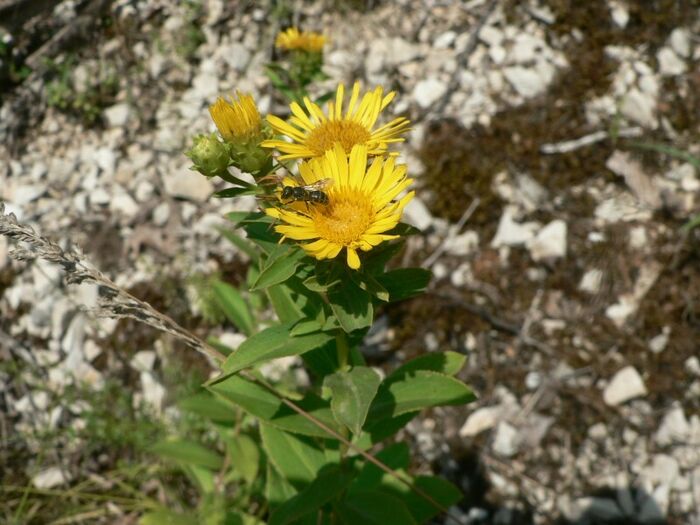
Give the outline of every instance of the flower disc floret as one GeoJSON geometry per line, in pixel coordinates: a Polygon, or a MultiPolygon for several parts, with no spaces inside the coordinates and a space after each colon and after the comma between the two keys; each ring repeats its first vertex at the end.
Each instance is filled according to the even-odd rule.
{"type": "Polygon", "coordinates": [[[282,224],[275,226],[275,230],[286,238],[300,242],[301,247],[308,253],[319,260],[335,258],[345,249],[348,267],[358,269],[361,263],[358,251],[368,251],[384,241],[399,237],[388,232],[398,224],[404,207],[414,196],[413,190],[400,198],[400,194],[413,182],[406,176],[406,165],[395,165],[394,157],[375,157],[367,167],[368,149],[366,145],[355,145],[348,156],[339,143],[321,157],[302,163],[299,168],[301,181],[285,178],[285,184],[296,184],[311,185],[320,181],[330,179],[326,192],[329,200],[328,204],[282,203],[266,210],[267,214],[280,220],[282,224]]]}
{"type": "Polygon", "coordinates": [[[342,84],[338,86],[334,102],[329,102],[326,114],[317,104],[305,97],[303,101],[306,111],[295,101],[290,106],[292,115],[287,122],[273,115],[267,115],[267,121],[276,133],[288,137],[292,142],[285,140],[267,140],[262,143],[262,147],[275,148],[282,153],[280,160],[319,157],[332,150],[339,143],[345,152],[349,153],[355,145],[366,145],[368,155],[376,156],[386,154],[389,144],[404,141],[400,135],[409,130],[410,122],[404,117],[396,118],[387,124],[374,128],[380,114],[396,96],[395,91],[384,95],[382,87],[378,87],[360,97],[360,84],[355,82],[347,108],[344,113],[344,88],[342,84]]]}

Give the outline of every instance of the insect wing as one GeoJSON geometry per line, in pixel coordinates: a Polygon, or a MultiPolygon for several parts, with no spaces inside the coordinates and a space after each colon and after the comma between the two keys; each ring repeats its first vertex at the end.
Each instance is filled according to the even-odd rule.
{"type": "Polygon", "coordinates": [[[329,178],[325,178],[315,182],[309,185],[304,186],[305,189],[309,191],[323,191],[328,188],[333,184],[333,179],[329,178]]]}

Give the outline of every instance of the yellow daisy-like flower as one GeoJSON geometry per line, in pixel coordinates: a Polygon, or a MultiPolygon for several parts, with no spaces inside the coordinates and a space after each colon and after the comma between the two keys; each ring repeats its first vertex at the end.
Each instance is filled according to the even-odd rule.
{"type": "Polygon", "coordinates": [[[319,106],[305,97],[303,101],[309,115],[294,101],[290,106],[293,116],[286,122],[273,115],[268,115],[267,120],[276,133],[285,135],[292,139],[292,143],[282,140],[267,140],[262,143],[262,147],[277,148],[282,154],[279,160],[317,157],[334,148],[335,144],[340,144],[345,152],[349,153],[356,144],[366,145],[369,156],[385,154],[389,143],[403,142],[404,138],[398,136],[409,129],[410,123],[405,117],[397,118],[377,129],[373,129],[381,111],[395,98],[396,92],[391,92],[384,96],[382,87],[378,87],[367,93],[360,99],[360,83],[355,82],[345,115],[343,113],[344,87],[341,83],[337,89],[335,101],[328,104],[328,117],[324,114],[319,106]]]}
{"type": "Polygon", "coordinates": [[[219,96],[216,101],[209,109],[210,114],[217,128],[224,139],[229,142],[238,142],[246,140],[261,134],[262,120],[254,100],[250,94],[245,94],[238,91],[236,93],[237,100],[230,96],[230,103],[219,96]]]}
{"type": "Polygon", "coordinates": [[[348,156],[340,145],[336,144],[334,148],[327,151],[324,156],[302,163],[299,168],[301,180],[297,182],[290,178],[285,178],[284,185],[311,185],[330,178],[330,185],[324,190],[328,197],[328,204],[316,204],[296,203],[266,209],[267,214],[283,222],[275,228],[283,237],[302,242],[301,246],[309,254],[320,260],[334,258],[345,248],[348,267],[358,269],[361,264],[357,250],[368,251],[384,241],[399,237],[386,233],[398,224],[404,207],[414,196],[413,190],[399,199],[399,195],[413,182],[406,176],[406,165],[395,165],[394,157],[376,157],[367,168],[368,147],[364,145],[355,145],[348,156]]]}
{"type": "Polygon", "coordinates": [[[293,27],[279,33],[276,38],[275,45],[278,48],[292,51],[299,50],[309,52],[322,52],[326,40],[325,36],[319,33],[302,31],[301,33],[297,28],[293,27]]]}

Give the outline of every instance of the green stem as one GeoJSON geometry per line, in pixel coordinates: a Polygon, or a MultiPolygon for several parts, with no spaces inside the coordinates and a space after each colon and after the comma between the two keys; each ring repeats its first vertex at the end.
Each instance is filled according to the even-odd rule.
{"type": "Polygon", "coordinates": [[[338,330],[336,334],[336,345],[338,361],[338,369],[343,370],[348,367],[349,347],[346,334],[342,330],[338,330]]]}

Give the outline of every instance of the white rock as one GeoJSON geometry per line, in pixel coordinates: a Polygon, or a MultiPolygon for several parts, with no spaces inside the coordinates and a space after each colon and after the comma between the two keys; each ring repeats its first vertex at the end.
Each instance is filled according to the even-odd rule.
{"type": "Polygon", "coordinates": [[[681,57],[689,58],[691,53],[691,35],[687,28],[676,28],[671,33],[669,39],[669,43],[674,52],[681,57]]]}
{"type": "Polygon", "coordinates": [[[99,168],[103,171],[106,176],[110,177],[114,174],[116,163],[116,154],[112,148],[105,146],[97,149],[94,153],[94,160],[99,168]]]}
{"type": "Polygon", "coordinates": [[[531,371],[526,375],[525,379],[525,383],[526,387],[530,390],[534,390],[538,388],[542,381],[542,376],[540,372],[535,371],[531,371]]]}
{"type": "Polygon", "coordinates": [[[507,206],[504,210],[500,220],[496,234],[491,242],[491,247],[496,248],[503,246],[516,246],[523,245],[535,238],[535,231],[539,228],[539,224],[534,222],[518,223],[514,221],[514,215],[515,211],[513,207],[507,206]]]}
{"type": "Polygon", "coordinates": [[[122,127],[128,122],[130,114],[130,107],[128,103],[120,103],[104,109],[104,115],[107,122],[110,127],[122,127]]]}
{"type": "Polygon", "coordinates": [[[603,275],[603,271],[599,269],[591,269],[586,272],[583,276],[579,284],[578,288],[580,290],[593,295],[599,292],[602,281],[603,275]]]}
{"type": "Polygon", "coordinates": [[[224,59],[233,70],[238,71],[244,71],[248,65],[251,57],[250,52],[245,46],[238,42],[234,42],[228,47],[222,55],[224,59]]]}
{"type": "Polygon", "coordinates": [[[517,429],[505,421],[501,421],[498,425],[492,447],[495,453],[503,457],[510,457],[517,453],[520,442],[520,436],[517,429]]]}
{"type": "Polygon", "coordinates": [[[433,224],[433,217],[425,204],[418,197],[414,197],[406,206],[404,209],[404,218],[407,223],[423,231],[428,229],[433,224]]]}
{"type": "Polygon", "coordinates": [[[135,353],[130,361],[130,366],[134,369],[140,372],[148,372],[152,371],[156,358],[156,353],[150,350],[138,351],[140,352],[135,353]]]}
{"type": "Polygon", "coordinates": [[[663,76],[674,76],[679,75],[685,72],[687,68],[686,64],[670,47],[664,47],[657,52],[657,60],[659,64],[659,73],[663,76]]]}
{"type": "Polygon", "coordinates": [[[539,231],[534,239],[530,242],[527,245],[533,260],[537,261],[565,257],[567,250],[567,224],[562,220],[558,219],[549,223],[539,231]]]}
{"type": "Polygon", "coordinates": [[[501,44],[504,38],[504,35],[502,30],[494,26],[486,25],[481,30],[478,35],[479,39],[488,45],[493,46],[501,44]]]}
{"type": "Polygon", "coordinates": [[[118,191],[112,198],[109,203],[110,210],[127,218],[132,218],[139,212],[140,208],[134,199],[125,191],[118,191]]]}
{"type": "Polygon", "coordinates": [[[457,35],[454,31],[446,31],[436,37],[433,43],[433,47],[436,49],[444,49],[448,48],[452,45],[455,40],[457,35]]]}
{"type": "Polygon", "coordinates": [[[451,255],[464,256],[474,252],[479,246],[479,237],[476,231],[469,230],[459,235],[448,238],[445,243],[445,251],[451,255]]]}
{"type": "Polygon", "coordinates": [[[4,268],[8,261],[8,242],[6,236],[0,236],[0,271],[4,268]]]}
{"type": "Polygon", "coordinates": [[[166,392],[165,388],[156,380],[150,372],[141,372],[140,378],[141,380],[144,402],[152,408],[156,414],[160,414],[162,411],[164,397],[165,399],[166,392]]]}
{"type": "Polygon", "coordinates": [[[46,191],[46,185],[21,185],[16,187],[15,187],[9,200],[18,206],[26,206],[26,205],[42,196],[46,191]]]}
{"type": "Polygon", "coordinates": [[[629,245],[631,249],[640,250],[646,248],[648,245],[648,238],[646,228],[641,225],[631,228],[629,234],[629,245]]]}
{"type": "Polygon", "coordinates": [[[686,360],[684,364],[684,368],[690,373],[696,376],[700,376],[700,359],[696,356],[691,356],[686,360]]]}
{"type": "Polygon", "coordinates": [[[650,339],[648,344],[650,351],[656,354],[660,353],[665,350],[668,344],[670,336],[670,327],[665,326],[660,334],[657,335],[650,339]]]}
{"type": "Polygon", "coordinates": [[[488,407],[483,407],[478,409],[471,414],[459,431],[459,435],[462,437],[473,437],[484,431],[494,427],[497,423],[502,413],[502,408],[499,406],[492,406],[488,407]]]}
{"type": "Polygon", "coordinates": [[[178,197],[198,202],[203,202],[214,192],[214,186],[208,179],[187,169],[183,169],[172,173],[165,173],[163,176],[163,182],[166,193],[174,197],[178,197]]]}
{"type": "Polygon", "coordinates": [[[676,459],[669,455],[665,454],[657,454],[653,456],[652,465],[646,470],[646,478],[651,481],[653,485],[661,484],[662,485],[671,486],[680,473],[680,468],[676,459]]]}
{"type": "Polygon", "coordinates": [[[656,101],[654,97],[633,87],[624,97],[620,107],[620,111],[623,116],[639,124],[644,127],[651,129],[656,129],[657,125],[656,112],[656,101]]]}
{"type": "Polygon", "coordinates": [[[615,1],[609,3],[611,14],[612,19],[615,25],[623,30],[627,26],[629,19],[629,13],[625,5],[620,2],[615,1]]]}
{"type": "Polygon", "coordinates": [[[503,73],[508,82],[510,83],[517,93],[526,98],[533,97],[543,92],[547,88],[548,81],[541,72],[536,71],[532,68],[519,66],[512,66],[504,69],[503,73]]]}
{"type": "Polygon", "coordinates": [[[419,106],[424,109],[428,108],[444,96],[447,90],[447,85],[443,82],[436,78],[430,77],[417,83],[413,91],[413,97],[419,106]]]}
{"type": "Polygon", "coordinates": [[[170,216],[170,205],[166,202],[162,202],[153,210],[152,215],[154,224],[158,226],[162,226],[166,224],[170,216]]]}
{"type": "Polygon", "coordinates": [[[48,489],[62,485],[70,480],[68,473],[64,472],[59,466],[53,466],[55,467],[50,467],[39,472],[39,473],[32,477],[32,484],[39,489],[48,489]]]}
{"type": "Polygon", "coordinates": [[[637,371],[633,366],[627,366],[616,373],[603,392],[603,398],[605,403],[610,406],[616,406],[634,398],[644,396],[648,393],[641,377],[637,371]]]}
{"type": "Polygon", "coordinates": [[[656,442],[661,446],[671,445],[675,442],[682,442],[688,440],[690,433],[690,426],[685,416],[683,409],[680,405],[676,405],[667,412],[664,417],[655,436],[656,442]]]}

